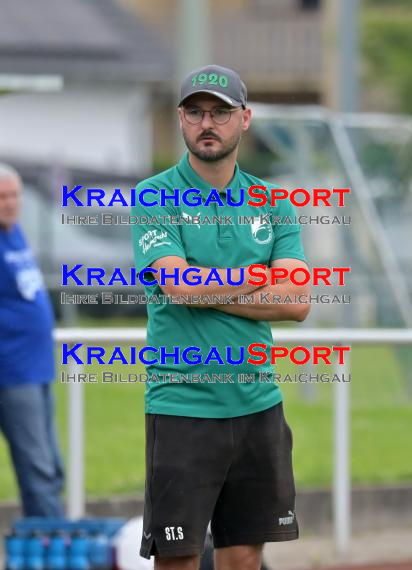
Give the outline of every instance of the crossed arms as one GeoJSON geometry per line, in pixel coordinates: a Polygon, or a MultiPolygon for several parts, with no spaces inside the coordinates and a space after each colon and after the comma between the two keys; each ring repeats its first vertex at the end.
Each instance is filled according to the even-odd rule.
{"type": "MultiPolygon", "coordinates": [[[[289,278],[277,279],[275,285],[254,286],[245,282],[239,285],[227,284],[226,269],[220,269],[219,275],[223,284],[211,283],[207,285],[201,284],[191,286],[184,283],[176,284],[168,282],[161,287],[165,295],[197,295],[201,296],[208,295],[233,295],[233,304],[198,304],[189,306],[199,309],[213,309],[222,312],[253,320],[280,321],[303,321],[308,315],[310,308],[309,304],[295,303],[282,303],[286,296],[307,295],[311,292],[309,285],[297,285],[291,282],[289,278]],[[238,303],[238,295],[260,293],[254,296],[254,302],[246,305],[238,303]],[[261,295],[267,293],[280,296],[280,302],[275,304],[264,302],[261,295]]],[[[177,267],[182,271],[190,267],[184,258],[176,256],[166,256],[152,263],[151,267],[155,269],[165,268],[171,272],[177,267]]],[[[289,275],[292,270],[300,267],[308,269],[307,265],[302,261],[294,259],[280,259],[271,262],[271,267],[281,267],[287,269],[289,275]]],[[[200,271],[198,275],[202,277],[202,281],[209,275],[210,268],[197,267],[200,271]]],[[[232,271],[232,280],[238,280],[240,276],[240,268],[232,271]]],[[[270,275],[270,268],[265,272],[270,275]]]]}

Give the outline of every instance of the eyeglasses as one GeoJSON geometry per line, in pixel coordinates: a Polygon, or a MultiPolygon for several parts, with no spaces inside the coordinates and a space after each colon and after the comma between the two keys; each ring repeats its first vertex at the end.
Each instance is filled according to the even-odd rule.
{"type": "Polygon", "coordinates": [[[194,125],[202,122],[205,114],[209,113],[213,121],[217,124],[222,125],[228,123],[231,117],[232,113],[238,111],[239,108],[234,109],[220,108],[215,108],[210,111],[206,111],[196,108],[192,108],[183,108],[184,115],[187,122],[194,125]]]}

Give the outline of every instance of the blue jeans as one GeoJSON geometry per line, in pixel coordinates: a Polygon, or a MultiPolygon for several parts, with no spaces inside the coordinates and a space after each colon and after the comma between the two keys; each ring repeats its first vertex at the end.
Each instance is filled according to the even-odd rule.
{"type": "Polygon", "coordinates": [[[24,516],[63,516],[64,510],[61,495],[64,479],[63,465],[58,446],[54,423],[54,402],[51,384],[26,384],[19,386],[0,388],[0,428],[8,442],[9,447],[20,490],[24,516]]]}

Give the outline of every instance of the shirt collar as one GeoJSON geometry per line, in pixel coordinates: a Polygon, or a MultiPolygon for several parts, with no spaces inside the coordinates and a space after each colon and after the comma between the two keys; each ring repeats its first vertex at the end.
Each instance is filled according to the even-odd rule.
{"type": "MultiPolygon", "coordinates": [[[[183,191],[190,188],[194,188],[200,191],[203,197],[208,197],[212,188],[210,184],[197,174],[190,164],[189,159],[189,153],[187,152],[178,163],[177,168],[180,175],[183,178],[187,184],[187,188],[180,189],[183,191]]],[[[227,188],[231,188],[233,194],[237,193],[239,189],[239,167],[236,161],[235,166],[234,174],[231,180],[227,186],[227,188]]],[[[226,194],[226,189],[221,192],[226,194]]]]}

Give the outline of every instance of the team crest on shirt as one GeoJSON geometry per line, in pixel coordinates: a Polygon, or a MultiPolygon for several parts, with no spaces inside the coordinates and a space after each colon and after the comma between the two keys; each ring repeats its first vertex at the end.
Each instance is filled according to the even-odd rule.
{"type": "Polygon", "coordinates": [[[36,264],[30,249],[26,248],[21,250],[14,251],[14,250],[7,251],[4,256],[6,262],[14,266],[17,288],[24,299],[28,301],[34,301],[38,291],[44,290],[44,280],[36,264]]]}
{"type": "Polygon", "coordinates": [[[256,243],[263,245],[269,243],[272,239],[273,233],[272,226],[266,223],[262,223],[261,219],[259,217],[254,219],[253,223],[251,225],[251,229],[252,235],[256,243]]]}

